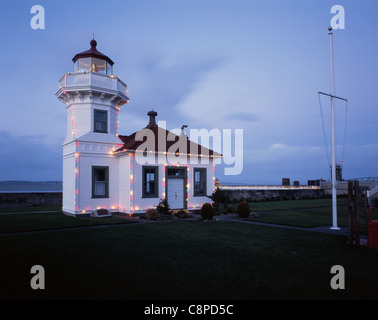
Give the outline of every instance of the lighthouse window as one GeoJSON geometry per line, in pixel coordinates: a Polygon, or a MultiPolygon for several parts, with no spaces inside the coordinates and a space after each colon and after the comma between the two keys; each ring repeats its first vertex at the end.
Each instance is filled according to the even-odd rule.
{"type": "Polygon", "coordinates": [[[91,62],[91,66],[90,71],[102,73],[106,74],[106,61],[101,59],[93,58],[91,62]]]}
{"type": "Polygon", "coordinates": [[[93,166],[92,169],[92,197],[95,198],[108,198],[109,182],[109,167],[101,167],[93,166]]]}
{"type": "Polygon", "coordinates": [[[107,133],[107,111],[99,110],[94,110],[94,132],[103,133],[107,133]]]}
{"type": "Polygon", "coordinates": [[[90,58],[82,58],[78,60],[78,70],[76,71],[88,71],[90,70],[91,62],[92,59],[90,58]]]}
{"type": "Polygon", "coordinates": [[[158,197],[158,167],[148,167],[144,166],[143,169],[143,178],[142,176],[143,182],[143,189],[142,191],[143,197],[158,197]]]}
{"type": "Polygon", "coordinates": [[[194,196],[206,196],[206,168],[194,168],[194,196]]]}
{"type": "Polygon", "coordinates": [[[88,57],[89,58],[81,58],[77,60],[74,64],[74,70],[75,72],[90,71],[105,74],[112,74],[112,67],[110,63],[109,63],[105,60],[96,58],[92,58],[88,57]]]}
{"type": "Polygon", "coordinates": [[[107,69],[106,73],[109,75],[112,75],[113,73],[113,68],[111,64],[107,62],[106,63],[107,69]]]}

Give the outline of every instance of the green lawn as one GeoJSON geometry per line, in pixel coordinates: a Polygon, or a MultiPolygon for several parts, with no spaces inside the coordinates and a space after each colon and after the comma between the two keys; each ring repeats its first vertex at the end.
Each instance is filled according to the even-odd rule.
{"type": "MultiPolygon", "coordinates": [[[[260,222],[300,227],[332,226],[332,204],[331,199],[314,199],[312,200],[291,200],[279,201],[253,202],[249,204],[252,212],[258,212],[258,217],[252,216],[248,220],[260,222]]],[[[40,206],[36,207],[16,208],[1,208],[0,212],[8,212],[57,211],[54,213],[30,213],[20,216],[18,215],[0,215],[0,233],[23,231],[29,231],[55,228],[96,225],[105,224],[126,223],[129,221],[117,217],[102,219],[75,219],[64,215],[60,212],[61,208],[57,206],[40,206]]],[[[344,227],[348,227],[348,207],[346,198],[338,198],[338,226],[344,227]]],[[[367,216],[364,213],[364,205],[362,201],[360,204],[360,234],[366,234],[366,220],[367,216]]],[[[375,210],[373,218],[378,219],[378,210],[375,210]]]]}
{"type": "Polygon", "coordinates": [[[28,212],[47,211],[59,211],[59,213],[62,209],[62,206],[60,205],[41,205],[39,206],[17,207],[10,207],[0,208],[0,213],[9,213],[28,212]]]}
{"type": "MultiPolygon", "coordinates": [[[[313,208],[324,207],[328,207],[332,206],[332,199],[325,198],[327,199],[317,199],[295,200],[268,201],[251,202],[249,203],[251,210],[256,212],[267,211],[285,210],[294,209],[313,208]]],[[[337,200],[338,206],[343,206],[347,205],[347,198],[338,198],[337,200]]],[[[234,205],[235,207],[238,205],[234,205]]]]}
{"type": "Polygon", "coordinates": [[[346,246],[346,237],[305,231],[225,221],[217,222],[186,221],[185,220],[147,224],[119,225],[106,228],[83,229],[0,236],[1,265],[0,270],[0,299],[154,299],[378,299],[378,253],[370,249],[346,246]],[[46,290],[31,290],[29,285],[31,277],[30,268],[35,264],[43,265],[46,275],[46,290]],[[333,265],[343,265],[346,277],[345,290],[333,290],[330,286],[331,275],[330,270],[333,265]]]}
{"type": "MultiPolygon", "coordinates": [[[[280,224],[284,225],[300,227],[314,227],[319,226],[332,225],[332,213],[331,208],[319,208],[317,209],[302,209],[282,212],[282,211],[277,212],[259,213],[256,217],[252,216],[247,220],[253,221],[276,224],[280,224]]],[[[342,213],[339,207],[338,214],[338,226],[348,226],[348,215],[344,215],[343,209],[342,213]]]]}
{"type": "Polygon", "coordinates": [[[84,219],[70,217],[65,215],[61,212],[47,212],[43,213],[29,213],[6,215],[0,215],[0,235],[3,233],[18,232],[29,231],[44,230],[66,228],[93,226],[101,225],[118,224],[131,223],[131,221],[117,217],[118,216],[95,219],[88,218],[84,219]]]}
{"type": "MultiPolygon", "coordinates": [[[[287,200],[283,201],[255,202],[249,203],[251,211],[257,213],[257,217],[252,215],[248,220],[252,221],[300,227],[309,228],[307,227],[328,226],[332,225],[332,199],[315,199],[313,200],[287,200]]],[[[338,198],[337,217],[337,222],[339,227],[349,227],[349,218],[348,203],[346,198],[338,198]]],[[[360,228],[360,234],[367,234],[366,225],[366,221],[367,217],[364,212],[364,202],[359,202],[360,228]]],[[[373,218],[378,219],[378,211],[374,211],[373,218]]]]}
{"type": "MultiPolygon", "coordinates": [[[[285,211],[263,212],[259,212],[256,217],[251,216],[248,220],[276,224],[280,224],[301,227],[311,227],[332,225],[332,207],[327,207],[323,208],[293,209],[285,211]]],[[[345,227],[349,227],[349,219],[348,221],[349,214],[347,206],[338,206],[337,211],[337,220],[338,226],[345,227]]],[[[359,214],[360,216],[360,228],[366,230],[366,215],[364,214],[363,207],[360,206],[359,214]]]]}

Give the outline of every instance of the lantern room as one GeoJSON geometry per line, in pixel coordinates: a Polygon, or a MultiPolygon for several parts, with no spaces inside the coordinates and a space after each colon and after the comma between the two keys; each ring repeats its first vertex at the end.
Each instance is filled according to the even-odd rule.
{"type": "Polygon", "coordinates": [[[113,66],[114,62],[108,57],[100,52],[96,49],[97,43],[94,39],[90,41],[91,48],[88,50],[81,53],[76,54],[72,60],[74,63],[74,72],[93,72],[100,73],[108,75],[113,75],[113,66]]]}

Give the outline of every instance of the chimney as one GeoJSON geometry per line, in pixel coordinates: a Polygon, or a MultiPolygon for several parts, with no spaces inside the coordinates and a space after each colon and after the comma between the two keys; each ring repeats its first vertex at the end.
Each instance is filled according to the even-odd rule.
{"type": "Polygon", "coordinates": [[[185,130],[184,132],[184,128],[187,128],[189,126],[187,125],[182,125],[181,130],[181,134],[186,135],[185,130]]]}
{"type": "Polygon", "coordinates": [[[147,128],[157,126],[155,119],[156,115],[157,117],[157,112],[156,112],[152,110],[147,113],[147,114],[150,118],[149,123],[147,127],[147,128]]]}

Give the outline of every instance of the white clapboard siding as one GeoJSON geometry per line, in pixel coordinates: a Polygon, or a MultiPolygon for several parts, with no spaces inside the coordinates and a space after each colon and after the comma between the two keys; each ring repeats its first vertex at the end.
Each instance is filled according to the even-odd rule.
{"type": "MultiPolygon", "coordinates": [[[[73,73],[65,73],[59,82],[60,87],[56,95],[66,106],[67,114],[67,129],[66,138],[63,144],[63,212],[77,215],[101,208],[105,208],[116,211],[120,206],[120,187],[125,191],[127,182],[120,182],[119,158],[112,153],[124,144],[118,137],[118,111],[121,106],[127,103],[126,86],[120,79],[111,75],[104,75],[91,72],[75,72],[73,73]],[[92,198],[92,166],[102,166],[109,167],[109,198],[92,198]],[[107,133],[94,132],[94,109],[107,111],[107,133]]],[[[129,167],[124,169],[125,176],[129,167]]]]}
{"type": "Polygon", "coordinates": [[[103,208],[110,209],[117,206],[118,202],[118,173],[116,159],[109,155],[101,155],[84,154],[79,155],[78,175],[79,173],[78,186],[78,211],[84,211],[95,210],[99,208],[103,208]],[[109,198],[92,198],[92,166],[100,166],[109,167],[109,198]]]}
{"type": "Polygon", "coordinates": [[[63,157],[63,203],[62,210],[67,213],[74,214],[75,212],[75,158],[74,154],[63,157]]]}
{"type": "MultiPolygon", "coordinates": [[[[184,181],[184,186],[185,188],[189,187],[187,195],[188,201],[188,209],[201,207],[203,203],[212,201],[207,196],[211,195],[214,189],[214,174],[212,160],[210,159],[209,164],[187,164],[187,181],[184,181]],[[207,192],[206,196],[193,196],[194,176],[193,177],[194,168],[207,168],[207,174],[206,180],[207,184],[207,192]]],[[[167,184],[166,172],[163,164],[143,164],[147,166],[159,166],[158,183],[158,197],[150,198],[143,198],[142,183],[143,183],[142,172],[143,165],[137,163],[137,161],[133,158],[133,182],[132,186],[133,194],[133,211],[139,212],[158,205],[161,199],[167,198],[166,182],[167,184]]],[[[166,163],[168,163],[167,159],[166,163]]]]}
{"type": "Polygon", "coordinates": [[[213,160],[209,160],[209,164],[203,164],[199,163],[199,164],[188,165],[189,169],[188,174],[189,189],[188,196],[188,209],[197,209],[201,207],[203,203],[212,203],[211,199],[207,197],[213,193],[214,189],[214,179],[213,160]],[[206,168],[207,177],[206,175],[207,192],[206,196],[194,196],[194,168],[206,168]]]}
{"type": "Polygon", "coordinates": [[[118,129],[118,117],[117,110],[113,105],[102,103],[93,103],[91,99],[89,102],[71,103],[67,108],[67,134],[65,143],[78,139],[90,141],[94,141],[110,143],[122,143],[117,137],[118,129]],[[108,133],[102,133],[94,132],[94,126],[93,122],[94,114],[94,110],[102,110],[108,112],[107,122],[108,133]]]}
{"type": "MultiPolygon", "coordinates": [[[[143,197],[143,165],[137,162],[134,154],[125,152],[118,154],[113,153],[124,144],[118,137],[118,113],[121,106],[127,103],[126,86],[123,82],[113,76],[90,73],[67,73],[60,81],[60,88],[56,95],[60,100],[66,104],[67,114],[67,131],[66,138],[63,144],[63,212],[75,215],[86,214],[99,208],[105,208],[114,212],[118,211],[127,213],[134,212],[143,212],[147,209],[158,205],[161,199],[167,198],[167,179],[165,165],[156,161],[155,164],[144,164],[148,166],[158,166],[158,194],[155,198],[143,197]],[[107,198],[93,198],[92,191],[92,170],[93,166],[109,167],[109,189],[107,198]],[[95,109],[107,111],[107,133],[94,132],[94,113],[95,109]]],[[[211,158],[208,164],[204,163],[181,165],[186,168],[187,179],[184,183],[184,189],[187,190],[187,209],[200,208],[204,202],[212,202],[208,197],[212,194],[214,187],[214,181],[213,160],[211,158]],[[207,191],[206,196],[193,196],[194,177],[193,168],[207,168],[207,191]]],[[[167,157],[165,163],[170,164],[167,157]]]]}
{"type": "Polygon", "coordinates": [[[117,157],[118,161],[118,172],[119,180],[119,207],[121,212],[129,212],[130,210],[130,154],[126,154],[119,157],[117,157]]]}
{"type": "MultiPolygon", "coordinates": [[[[133,174],[134,180],[132,185],[133,191],[133,210],[138,212],[139,211],[143,211],[149,208],[158,206],[159,202],[164,198],[165,188],[163,184],[163,176],[165,178],[164,165],[159,165],[158,175],[158,197],[150,198],[143,198],[143,182],[142,171],[143,165],[137,163],[137,162],[134,156],[133,161],[133,174]]],[[[157,164],[144,164],[147,166],[158,166],[157,164]]]]}

